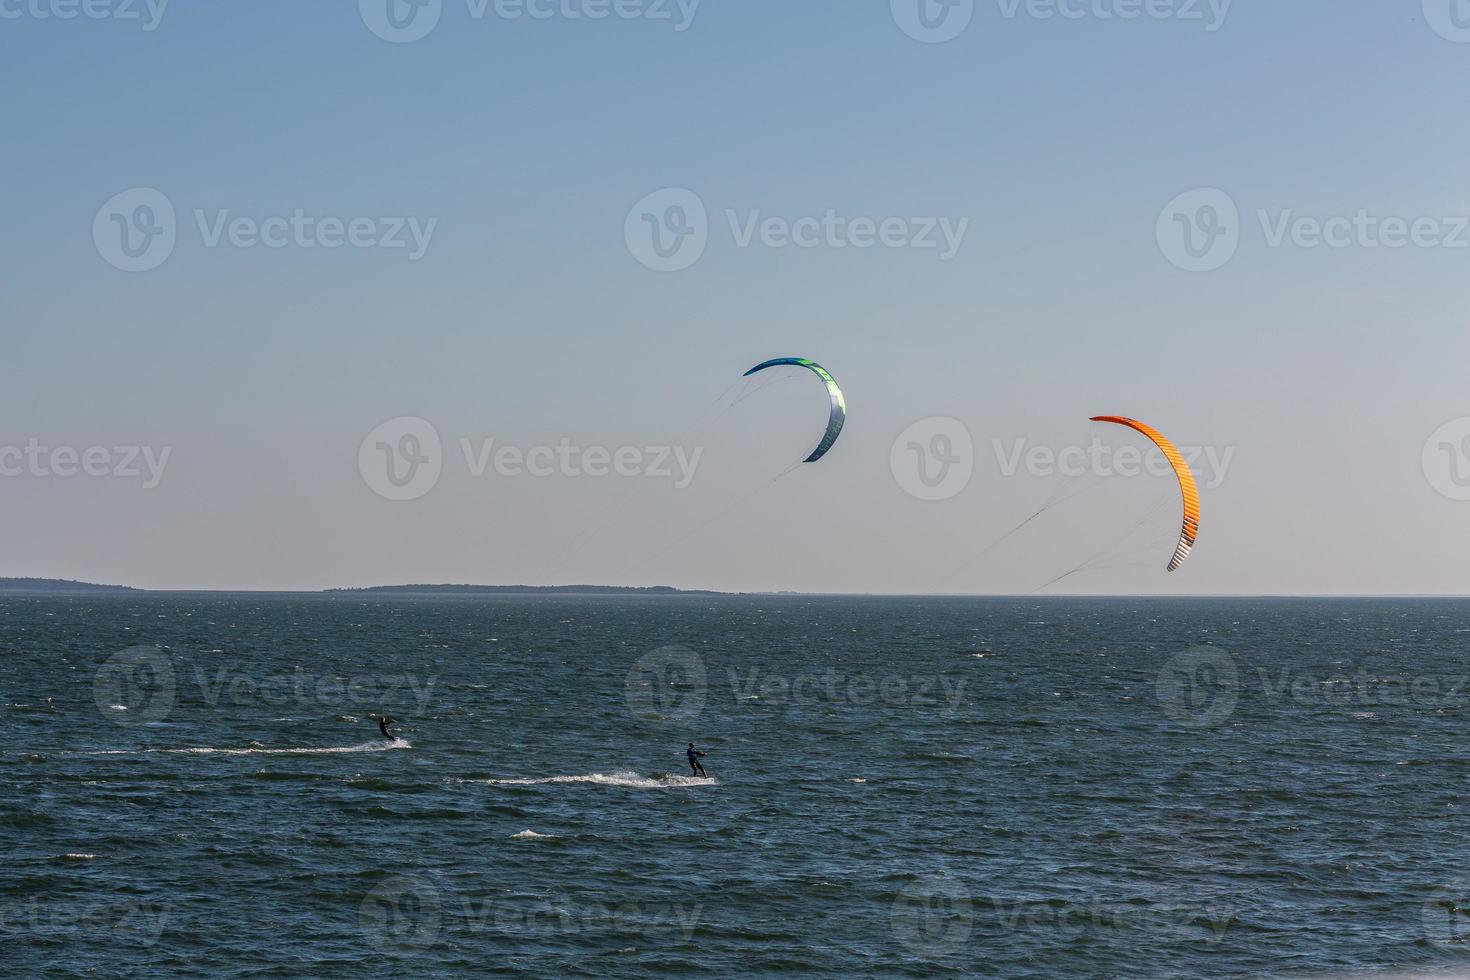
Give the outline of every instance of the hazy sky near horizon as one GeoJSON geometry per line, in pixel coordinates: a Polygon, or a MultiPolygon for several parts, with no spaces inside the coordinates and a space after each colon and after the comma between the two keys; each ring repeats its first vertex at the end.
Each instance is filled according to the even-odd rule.
{"type": "Polygon", "coordinates": [[[0,499],[9,518],[0,575],[46,575],[168,588],[310,588],[408,582],[667,584],[735,590],[1028,592],[1100,554],[1098,564],[1050,588],[1074,592],[1465,593],[1470,530],[1470,203],[1461,99],[1470,82],[1470,3],[1223,0],[803,0],[461,0],[198,4],[89,0],[82,17],[68,0],[0,0],[4,199],[0,499]],[[1096,414],[1127,414],[1198,450],[1203,513],[1198,549],[1179,573],[1164,573],[1179,521],[1169,477],[1121,473],[1109,450],[1146,445],[1124,429],[1087,423],[1096,414]],[[836,376],[848,397],[847,429],[826,459],[785,472],[817,443],[826,411],[821,384],[799,371],[731,390],[750,365],[783,354],[815,358],[836,376]],[[588,476],[584,448],[623,449],[629,476],[588,476]],[[1048,476],[1048,453],[1085,449],[1087,477],[1048,476]],[[494,453],[509,445],[554,471],[534,477],[494,453]],[[1064,499],[989,552],[988,544],[1056,497],[1064,499]]]}

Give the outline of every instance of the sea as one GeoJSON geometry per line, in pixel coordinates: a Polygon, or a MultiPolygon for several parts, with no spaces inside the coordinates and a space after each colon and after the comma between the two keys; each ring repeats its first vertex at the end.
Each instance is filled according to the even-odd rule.
{"type": "Polygon", "coordinates": [[[1131,977],[1347,977],[1469,974],[1470,961],[1470,600],[1448,599],[1038,598],[731,596],[456,596],[142,593],[0,598],[0,976],[11,977],[1131,977]],[[687,764],[689,742],[704,754],[702,777],[687,764]]]}

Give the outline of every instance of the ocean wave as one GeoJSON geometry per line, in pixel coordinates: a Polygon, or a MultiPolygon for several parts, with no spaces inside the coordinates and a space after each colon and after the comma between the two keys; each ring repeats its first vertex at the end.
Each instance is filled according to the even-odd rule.
{"type": "Polygon", "coordinates": [[[528,829],[511,836],[511,840],[525,840],[554,839],[557,835],[539,833],[533,830],[528,829]]]}

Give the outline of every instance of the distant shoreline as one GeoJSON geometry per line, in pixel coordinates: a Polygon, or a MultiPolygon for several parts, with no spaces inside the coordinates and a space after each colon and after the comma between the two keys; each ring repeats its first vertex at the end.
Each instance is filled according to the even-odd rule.
{"type": "Polygon", "coordinates": [[[668,586],[632,587],[587,585],[547,586],[530,586],[436,585],[420,584],[416,585],[395,585],[352,588],[337,588],[321,590],[323,594],[410,594],[433,595],[530,595],[537,594],[582,595],[715,595],[721,593],[699,590],[683,590],[668,586]]]}
{"type": "MultiPolygon", "coordinates": [[[[666,586],[632,587],[594,585],[538,586],[521,585],[501,586],[458,584],[408,584],[337,588],[314,590],[242,590],[262,594],[335,595],[452,595],[463,596],[486,595],[629,595],[652,596],[675,595],[714,595],[727,594],[701,590],[684,590],[666,586]]],[[[237,594],[240,590],[159,590],[58,579],[32,578],[0,578],[0,594],[44,594],[65,595],[88,594],[164,594],[186,592],[217,592],[223,594],[237,594]]]]}
{"type": "Polygon", "coordinates": [[[1080,593],[1025,594],[1021,593],[860,593],[771,591],[729,592],[713,590],[690,590],[667,586],[566,585],[562,586],[434,584],[388,585],[318,589],[151,589],[59,579],[33,578],[0,578],[0,597],[8,595],[50,596],[119,596],[203,594],[224,595],[361,597],[473,597],[477,596],[658,597],[863,598],[902,599],[1013,599],[1020,600],[1093,599],[1154,600],[1232,599],[1279,600],[1306,599],[1466,599],[1470,596],[1451,594],[1342,594],[1148,593],[1124,594],[1080,593]]]}
{"type": "Polygon", "coordinates": [[[137,593],[146,591],[126,586],[98,584],[71,580],[38,578],[0,578],[0,593],[88,594],[107,593],[137,593]]]}

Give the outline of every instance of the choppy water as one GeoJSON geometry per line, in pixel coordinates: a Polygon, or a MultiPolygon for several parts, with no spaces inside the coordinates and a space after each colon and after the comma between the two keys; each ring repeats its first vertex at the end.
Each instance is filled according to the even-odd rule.
{"type": "Polygon", "coordinates": [[[7,728],[0,763],[0,970],[4,975],[418,977],[471,975],[1150,976],[1337,975],[1470,966],[1470,859],[1465,782],[1470,773],[1470,602],[1451,600],[987,600],[775,597],[388,599],[203,595],[0,599],[0,698],[7,728]],[[708,779],[690,778],[682,749],[693,738],[707,751],[708,779]],[[372,715],[402,718],[402,743],[380,740],[372,715]]]}

